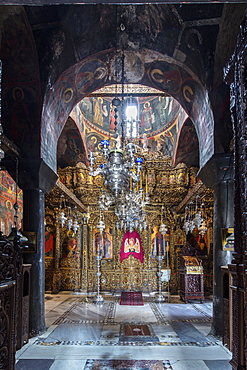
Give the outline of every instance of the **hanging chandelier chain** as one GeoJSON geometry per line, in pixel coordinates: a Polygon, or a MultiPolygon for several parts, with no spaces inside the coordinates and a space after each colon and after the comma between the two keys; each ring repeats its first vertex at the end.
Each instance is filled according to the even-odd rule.
{"type": "Polygon", "coordinates": [[[191,234],[195,228],[197,228],[199,232],[199,234],[203,236],[207,231],[207,226],[205,218],[204,220],[203,204],[197,199],[199,199],[199,195],[196,196],[195,207],[193,203],[194,202],[190,202],[188,206],[185,207],[185,208],[184,229],[187,235],[188,234],[190,230],[191,234]],[[199,202],[199,207],[198,205],[199,202]]]}
{"type": "Polygon", "coordinates": [[[125,135],[124,128],[125,130],[124,123],[124,87],[125,77],[124,62],[125,56],[123,51],[122,50],[121,61],[121,82],[122,86],[121,97],[121,133],[122,148],[124,148],[125,139],[125,135]]]}

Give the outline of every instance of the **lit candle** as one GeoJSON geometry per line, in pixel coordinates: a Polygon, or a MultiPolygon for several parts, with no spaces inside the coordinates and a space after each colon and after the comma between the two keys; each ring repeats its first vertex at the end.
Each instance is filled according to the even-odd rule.
{"type": "Polygon", "coordinates": [[[146,173],[146,195],[148,192],[148,177],[146,173]]]}

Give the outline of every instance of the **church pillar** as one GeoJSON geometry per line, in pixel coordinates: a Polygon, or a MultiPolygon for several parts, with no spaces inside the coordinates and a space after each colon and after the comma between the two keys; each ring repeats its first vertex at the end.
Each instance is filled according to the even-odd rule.
{"type": "Polygon", "coordinates": [[[223,305],[222,286],[222,277],[221,266],[226,266],[231,262],[232,252],[222,250],[222,228],[234,227],[234,191],[233,168],[233,163],[232,154],[227,154],[218,154],[213,156],[212,158],[200,172],[198,176],[203,182],[207,186],[214,189],[214,206],[213,229],[213,317],[211,333],[216,336],[222,337],[223,319],[223,314],[222,309],[223,305]]]}
{"type": "Polygon", "coordinates": [[[26,253],[24,256],[24,262],[32,265],[30,273],[30,311],[29,326],[31,334],[36,334],[44,332],[46,328],[44,318],[44,295],[45,287],[44,285],[45,281],[44,252],[44,192],[39,189],[30,189],[26,190],[23,190],[23,227],[25,231],[31,231],[36,233],[36,247],[37,249],[35,253],[26,253]]]}
{"type": "Polygon", "coordinates": [[[44,199],[45,193],[50,192],[57,179],[57,175],[39,158],[25,158],[19,159],[19,169],[18,176],[16,176],[16,170],[15,161],[7,158],[4,162],[6,168],[13,178],[17,178],[18,185],[23,191],[23,232],[34,232],[36,235],[36,251],[31,253],[27,252],[23,254],[24,263],[31,263],[30,280],[30,292],[29,296],[30,304],[29,329],[32,336],[37,335],[45,331],[44,306],[45,273],[44,256],[44,220],[45,212],[44,199]]]}

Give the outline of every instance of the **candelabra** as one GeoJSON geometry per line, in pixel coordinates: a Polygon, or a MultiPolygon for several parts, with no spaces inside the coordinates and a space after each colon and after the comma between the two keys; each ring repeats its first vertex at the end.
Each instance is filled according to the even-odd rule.
{"type": "MultiPolygon", "coordinates": [[[[101,270],[100,272],[101,266],[101,260],[102,258],[103,244],[101,250],[99,246],[98,247],[97,254],[95,258],[96,258],[97,266],[96,264],[97,272],[96,270],[97,284],[97,295],[93,301],[93,303],[100,305],[103,304],[104,300],[100,293],[100,284],[101,270]]],[[[97,227],[100,233],[101,238],[101,242],[102,244],[103,236],[103,231],[105,228],[105,226],[101,211],[101,208],[100,211],[100,218],[97,227]]]]}
{"type": "Polygon", "coordinates": [[[105,188],[109,190],[117,199],[121,191],[128,191],[130,184],[130,180],[137,184],[140,180],[140,173],[142,168],[143,158],[135,158],[135,145],[132,143],[128,143],[126,146],[126,151],[121,150],[117,148],[109,149],[110,144],[108,140],[102,140],[101,143],[101,151],[105,159],[105,163],[101,164],[98,168],[94,170],[93,167],[95,163],[95,157],[93,152],[89,152],[90,175],[94,177],[100,175],[102,175],[105,188]],[[134,167],[136,172],[133,171],[134,167]]]}
{"type": "MultiPolygon", "coordinates": [[[[72,229],[76,235],[76,233],[80,226],[77,220],[75,218],[74,221],[71,212],[71,208],[69,205],[67,208],[67,212],[66,209],[66,204],[65,199],[63,194],[61,194],[60,199],[59,212],[58,216],[58,220],[62,228],[67,224],[67,227],[70,231],[72,229]]],[[[75,214],[76,214],[75,210],[74,213],[75,214]]],[[[75,209],[76,211],[76,206],[75,209]]]]}
{"type": "Polygon", "coordinates": [[[186,206],[185,211],[185,216],[184,229],[187,235],[190,230],[191,234],[195,228],[197,228],[199,232],[199,234],[203,236],[207,231],[206,221],[205,221],[203,216],[204,210],[204,206],[203,202],[199,207],[198,202],[198,198],[199,196],[196,197],[196,201],[195,208],[192,202],[190,202],[189,206],[186,206]]]}
{"type": "Polygon", "coordinates": [[[164,302],[165,301],[165,297],[162,294],[162,276],[163,274],[161,270],[162,268],[162,261],[164,258],[164,256],[162,255],[157,255],[158,265],[158,270],[157,275],[159,279],[158,284],[159,282],[159,291],[158,295],[155,299],[155,302],[160,303],[164,302]]]}
{"type": "Polygon", "coordinates": [[[122,194],[116,202],[115,209],[115,213],[119,220],[116,222],[116,226],[117,230],[122,228],[125,232],[128,229],[131,233],[135,227],[135,229],[139,229],[140,233],[144,228],[144,231],[147,227],[146,218],[146,214],[144,208],[147,203],[148,203],[149,199],[147,193],[144,199],[142,188],[140,191],[133,192],[132,191],[122,194]]]}
{"type": "Polygon", "coordinates": [[[99,252],[98,253],[95,258],[96,258],[97,266],[97,270],[96,274],[97,280],[97,295],[93,301],[93,303],[100,305],[103,304],[104,300],[100,293],[100,281],[101,273],[100,269],[101,265],[101,261],[102,257],[99,252]]]}

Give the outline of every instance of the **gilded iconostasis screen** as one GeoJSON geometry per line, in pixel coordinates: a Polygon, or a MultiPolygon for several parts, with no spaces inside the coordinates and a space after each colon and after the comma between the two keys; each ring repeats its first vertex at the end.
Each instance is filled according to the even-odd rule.
{"type": "Polygon", "coordinates": [[[17,196],[17,202],[19,207],[17,213],[18,218],[17,219],[17,228],[20,229],[22,228],[22,211],[23,207],[22,192],[18,186],[16,190],[16,183],[9,174],[5,171],[1,171],[0,174],[0,229],[4,235],[9,235],[13,226],[14,228],[14,219],[15,211],[13,206],[16,202],[16,194],[17,196]],[[17,194],[16,192],[17,189],[17,194]]]}

